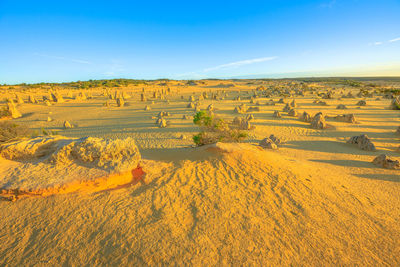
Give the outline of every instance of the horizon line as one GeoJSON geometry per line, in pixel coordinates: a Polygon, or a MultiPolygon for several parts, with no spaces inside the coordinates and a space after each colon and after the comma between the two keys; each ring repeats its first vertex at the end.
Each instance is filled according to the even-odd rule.
{"type": "Polygon", "coordinates": [[[248,78],[237,78],[233,77],[209,78],[193,79],[189,78],[185,79],[160,78],[149,79],[129,78],[125,78],[119,77],[121,78],[101,79],[96,79],[80,80],[57,82],[48,82],[42,81],[44,82],[27,83],[25,82],[9,84],[5,83],[0,83],[0,86],[10,86],[25,85],[50,84],[54,84],[75,83],[79,82],[100,81],[125,80],[144,81],[161,81],[165,80],[174,81],[189,81],[194,80],[192,81],[211,80],[262,80],[266,79],[271,80],[277,80],[294,79],[292,80],[301,79],[305,79],[318,78],[322,79],[341,78],[396,78],[400,78],[400,75],[396,76],[390,75],[379,75],[375,76],[307,76],[285,77],[270,77],[248,78]]]}

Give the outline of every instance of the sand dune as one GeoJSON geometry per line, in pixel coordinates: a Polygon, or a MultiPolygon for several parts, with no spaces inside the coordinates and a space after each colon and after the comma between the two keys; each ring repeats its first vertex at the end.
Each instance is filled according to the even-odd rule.
{"type": "MultiPolygon", "coordinates": [[[[176,160],[169,163],[144,160],[144,168],[147,172],[144,185],[138,185],[123,189],[86,195],[68,195],[19,201],[12,204],[0,201],[3,225],[0,235],[2,262],[11,262],[16,265],[37,264],[64,264],[73,265],[96,264],[155,264],[176,262],[182,264],[235,264],[300,264],[304,263],[336,265],[358,263],[362,265],[398,265],[400,232],[399,219],[400,196],[389,189],[389,185],[384,183],[377,187],[369,182],[308,162],[252,147],[230,148],[221,150],[209,149],[201,152],[203,159],[176,160]]],[[[399,191],[397,186],[391,190],[399,191]]]]}
{"type": "MultiPolygon", "coordinates": [[[[399,111],[390,109],[391,100],[382,94],[357,96],[360,90],[351,87],[335,88],[325,84],[312,84],[300,93],[293,90],[301,85],[280,81],[219,81],[207,80],[189,86],[180,81],[168,81],[168,86],[153,82],[143,86],[128,86],[112,93],[100,87],[84,91],[58,88],[58,96],[64,97],[62,103],[51,100],[49,106],[44,102],[15,104],[22,116],[11,121],[39,130],[55,131],[63,136],[37,137],[41,139],[62,140],[64,145],[89,136],[110,144],[119,139],[130,138],[140,152],[132,163],[124,158],[113,162],[129,165],[121,171],[108,171],[94,161],[82,161],[86,154],[68,159],[67,164],[53,165],[46,159],[58,150],[51,148],[46,156],[28,156],[26,148],[31,139],[16,142],[20,150],[2,150],[0,160],[2,196],[9,197],[15,193],[13,189],[22,189],[25,197],[14,202],[0,201],[1,230],[0,235],[0,265],[172,265],[330,265],[395,266],[400,264],[400,170],[380,168],[371,162],[381,153],[398,160],[400,140],[396,130],[400,124],[399,111]],[[214,113],[226,120],[253,115],[247,141],[240,144],[221,143],[194,148],[192,136],[200,130],[192,121],[196,109],[208,110],[211,104],[214,113]],[[367,134],[377,151],[365,150],[354,144],[347,143],[350,137],[367,134]],[[321,111],[328,127],[312,128],[310,122],[300,117],[305,110],[311,117],[321,111]],[[263,149],[257,144],[272,133],[282,141],[277,150],[263,149]],[[238,114],[233,110],[241,104],[254,108],[252,112],[238,114]],[[337,115],[354,114],[355,121],[348,122],[337,115]],[[41,190],[42,197],[26,196],[33,189],[41,190]],[[283,109],[288,104],[299,116],[291,116],[283,109]],[[161,118],[167,122],[162,128],[155,122],[161,118]],[[124,105],[118,106],[116,98],[124,98],[124,105]],[[275,111],[281,112],[282,118],[272,117],[275,111]],[[140,159],[141,168],[132,173],[140,159]],[[64,127],[67,120],[73,127],[64,127]],[[194,98],[193,107],[187,108],[194,98]]],[[[49,88],[21,92],[20,96],[26,103],[31,93],[37,100],[48,94],[49,88]]]]}

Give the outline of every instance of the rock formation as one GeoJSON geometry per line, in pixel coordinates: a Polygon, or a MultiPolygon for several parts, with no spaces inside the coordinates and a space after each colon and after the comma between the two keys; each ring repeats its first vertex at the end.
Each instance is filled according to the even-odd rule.
{"type": "Polygon", "coordinates": [[[282,116],[280,112],[278,111],[274,111],[273,116],[275,118],[281,118],[282,116]]]}
{"type": "Polygon", "coordinates": [[[316,129],[326,129],[327,127],[327,125],[324,117],[322,113],[320,112],[316,114],[311,121],[311,128],[316,129]]]}
{"type": "Polygon", "coordinates": [[[400,169],[400,162],[397,160],[390,159],[387,155],[383,154],[377,156],[373,161],[374,164],[383,168],[392,169],[400,169]]]}
{"type": "Polygon", "coordinates": [[[370,151],[376,151],[375,145],[372,142],[368,137],[367,135],[363,134],[359,136],[354,136],[350,138],[347,142],[347,143],[352,144],[357,144],[360,149],[370,151]]]}
{"type": "Polygon", "coordinates": [[[7,107],[9,115],[14,119],[22,117],[22,115],[17,109],[14,103],[12,102],[7,102],[7,107]]]}

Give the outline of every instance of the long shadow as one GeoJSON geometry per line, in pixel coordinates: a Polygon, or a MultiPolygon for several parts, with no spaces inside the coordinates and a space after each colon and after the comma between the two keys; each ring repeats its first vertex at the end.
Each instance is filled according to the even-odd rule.
{"type": "Polygon", "coordinates": [[[311,151],[319,152],[334,153],[344,154],[363,155],[377,155],[379,152],[361,150],[355,145],[334,141],[318,141],[314,140],[312,141],[291,141],[284,144],[281,146],[285,147],[304,150],[311,151]]]}
{"type": "Polygon", "coordinates": [[[339,166],[348,167],[367,168],[375,168],[377,167],[370,162],[355,160],[312,160],[310,161],[326,163],[335,165],[339,166]]]}
{"type": "Polygon", "coordinates": [[[398,174],[352,174],[355,176],[362,178],[364,178],[376,180],[381,180],[386,181],[395,182],[399,183],[400,181],[400,173],[398,174]]]}
{"type": "MultiPolygon", "coordinates": [[[[153,133],[168,133],[195,132],[199,130],[194,127],[178,127],[174,128],[170,127],[163,128],[159,128],[153,123],[148,123],[140,126],[132,124],[118,124],[119,129],[115,129],[116,125],[109,125],[101,127],[102,132],[106,132],[114,134],[144,133],[147,133],[151,129],[153,133]]],[[[66,132],[74,134],[74,133],[87,132],[92,132],[99,133],[99,127],[94,126],[92,127],[79,127],[70,129],[66,129],[59,127],[56,129],[66,132]]],[[[171,124],[172,126],[176,124],[171,124]]]]}
{"type": "Polygon", "coordinates": [[[199,161],[207,159],[211,157],[218,157],[218,154],[213,153],[205,151],[201,148],[183,147],[185,148],[174,148],[152,149],[145,149],[141,150],[142,158],[147,159],[162,161],[171,162],[178,162],[184,160],[199,161]]]}
{"type": "Polygon", "coordinates": [[[27,113],[23,114],[22,118],[28,118],[32,116],[32,115],[36,113],[32,112],[29,112],[31,113],[27,113]]]}
{"type": "Polygon", "coordinates": [[[398,126],[390,126],[378,125],[380,126],[370,125],[358,124],[357,126],[364,128],[382,129],[392,130],[394,131],[396,130],[398,126]]]}
{"type": "Polygon", "coordinates": [[[388,113],[364,113],[354,114],[362,117],[367,117],[372,116],[374,118],[382,118],[386,119],[391,118],[391,119],[396,118],[400,118],[400,114],[396,114],[395,112],[391,113],[387,112],[388,113]]]}
{"type": "Polygon", "coordinates": [[[376,139],[393,139],[394,142],[395,137],[393,133],[391,132],[381,132],[383,133],[370,132],[362,131],[355,127],[355,128],[352,129],[355,131],[338,131],[340,130],[332,131],[328,131],[324,130],[325,132],[325,136],[335,138],[342,138],[347,140],[348,139],[352,136],[363,134],[367,134],[369,138],[371,138],[373,143],[374,142],[383,142],[379,140],[376,139]]]}
{"type": "MultiPolygon", "coordinates": [[[[290,127],[296,127],[306,129],[311,129],[309,125],[310,124],[303,124],[303,122],[299,121],[299,123],[282,123],[282,120],[286,120],[288,118],[283,118],[285,117],[279,119],[275,119],[278,121],[274,122],[257,122],[257,121],[253,124],[260,126],[273,126],[290,127]]],[[[297,120],[292,120],[295,121],[297,120]]],[[[273,117],[272,119],[274,119],[273,117]]]]}

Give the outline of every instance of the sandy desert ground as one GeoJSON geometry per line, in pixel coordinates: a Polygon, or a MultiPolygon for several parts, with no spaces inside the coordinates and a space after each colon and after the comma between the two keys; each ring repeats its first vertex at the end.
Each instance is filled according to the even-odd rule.
{"type": "MultiPolygon", "coordinates": [[[[183,81],[153,82],[116,88],[69,89],[61,86],[52,89],[66,100],[46,106],[41,99],[49,94],[49,87],[23,89],[18,87],[10,89],[4,86],[0,90],[2,96],[15,99],[15,91],[25,103],[15,104],[22,116],[11,121],[28,127],[39,133],[43,130],[70,138],[93,137],[114,139],[133,138],[141,154],[140,164],[146,174],[139,183],[91,185],[77,192],[47,196],[24,197],[13,202],[0,200],[0,265],[20,266],[25,265],[143,265],[166,264],[187,265],[329,265],[400,266],[400,170],[378,167],[371,162],[382,153],[393,159],[400,159],[400,134],[395,132],[400,125],[400,111],[389,109],[392,100],[382,93],[358,96],[360,89],[346,85],[331,85],[321,82],[309,83],[302,89],[299,81],[235,80],[203,80],[191,85],[183,81]],[[241,144],[219,144],[215,146],[195,147],[191,136],[199,132],[199,127],[193,123],[194,107],[187,107],[192,96],[199,109],[206,109],[212,103],[216,115],[226,120],[253,114],[255,119],[250,121],[255,128],[248,131],[249,137],[241,144]],[[313,116],[320,111],[326,116],[327,129],[315,129],[298,117],[305,111],[313,116]],[[349,137],[365,134],[375,143],[376,151],[362,150],[356,145],[346,143],[349,137]],[[283,141],[278,150],[264,149],[257,145],[272,133],[283,141]],[[242,103],[260,110],[238,115],[233,109],[242,103]],[[170,112],[170,116],[165,117],[168,127],[160,128],[155,122],[160,111],[170,112]],[[332,117],[343,114],[354,114],[357,123],[337,121],[332,117]],[[294,99],[298,115],[292,116],[281,110],[294,99]],[[116,90],[125,96],[125,105],[121,107],[110,97],[116,90]],[[36,104],[28,103],[30,94],[40,101],[36,104]],[[83,91],[90,99],[75,99],[83,91]],[[63,124],[66,120],[75,127],[66,129],[63,124]],[[281,112],[282,118],[272,117],[275,110],[281,112]],[[338,104],[344,104],[348,109],[337,109],[338,104]],[[356,105],[361,100],[367,101],[365,106],[356,105]],[[199,100],[205,91],[209,98],[199,100]],[[142,92],[146,97],[146,101],[141,100],[142,92]],[[333,96],[327,97],[329,91],[334,92],[333,96]],[[353,98],[343,97],[352,93],[353,98]],[[161,92],[155,98],[153,92],[161,92]],[[317,99],[326,103],[315,103],[317,99]]],[[[6,188],[5,178],[15,177],[22,184],[32,178],[49,175],[50,171],[45,168],[20,168],[21,162],[0,157],[1,188],[6,188]]],[[[65,168],[61,172],[66,176],[76,170],[65,168]]]]}

